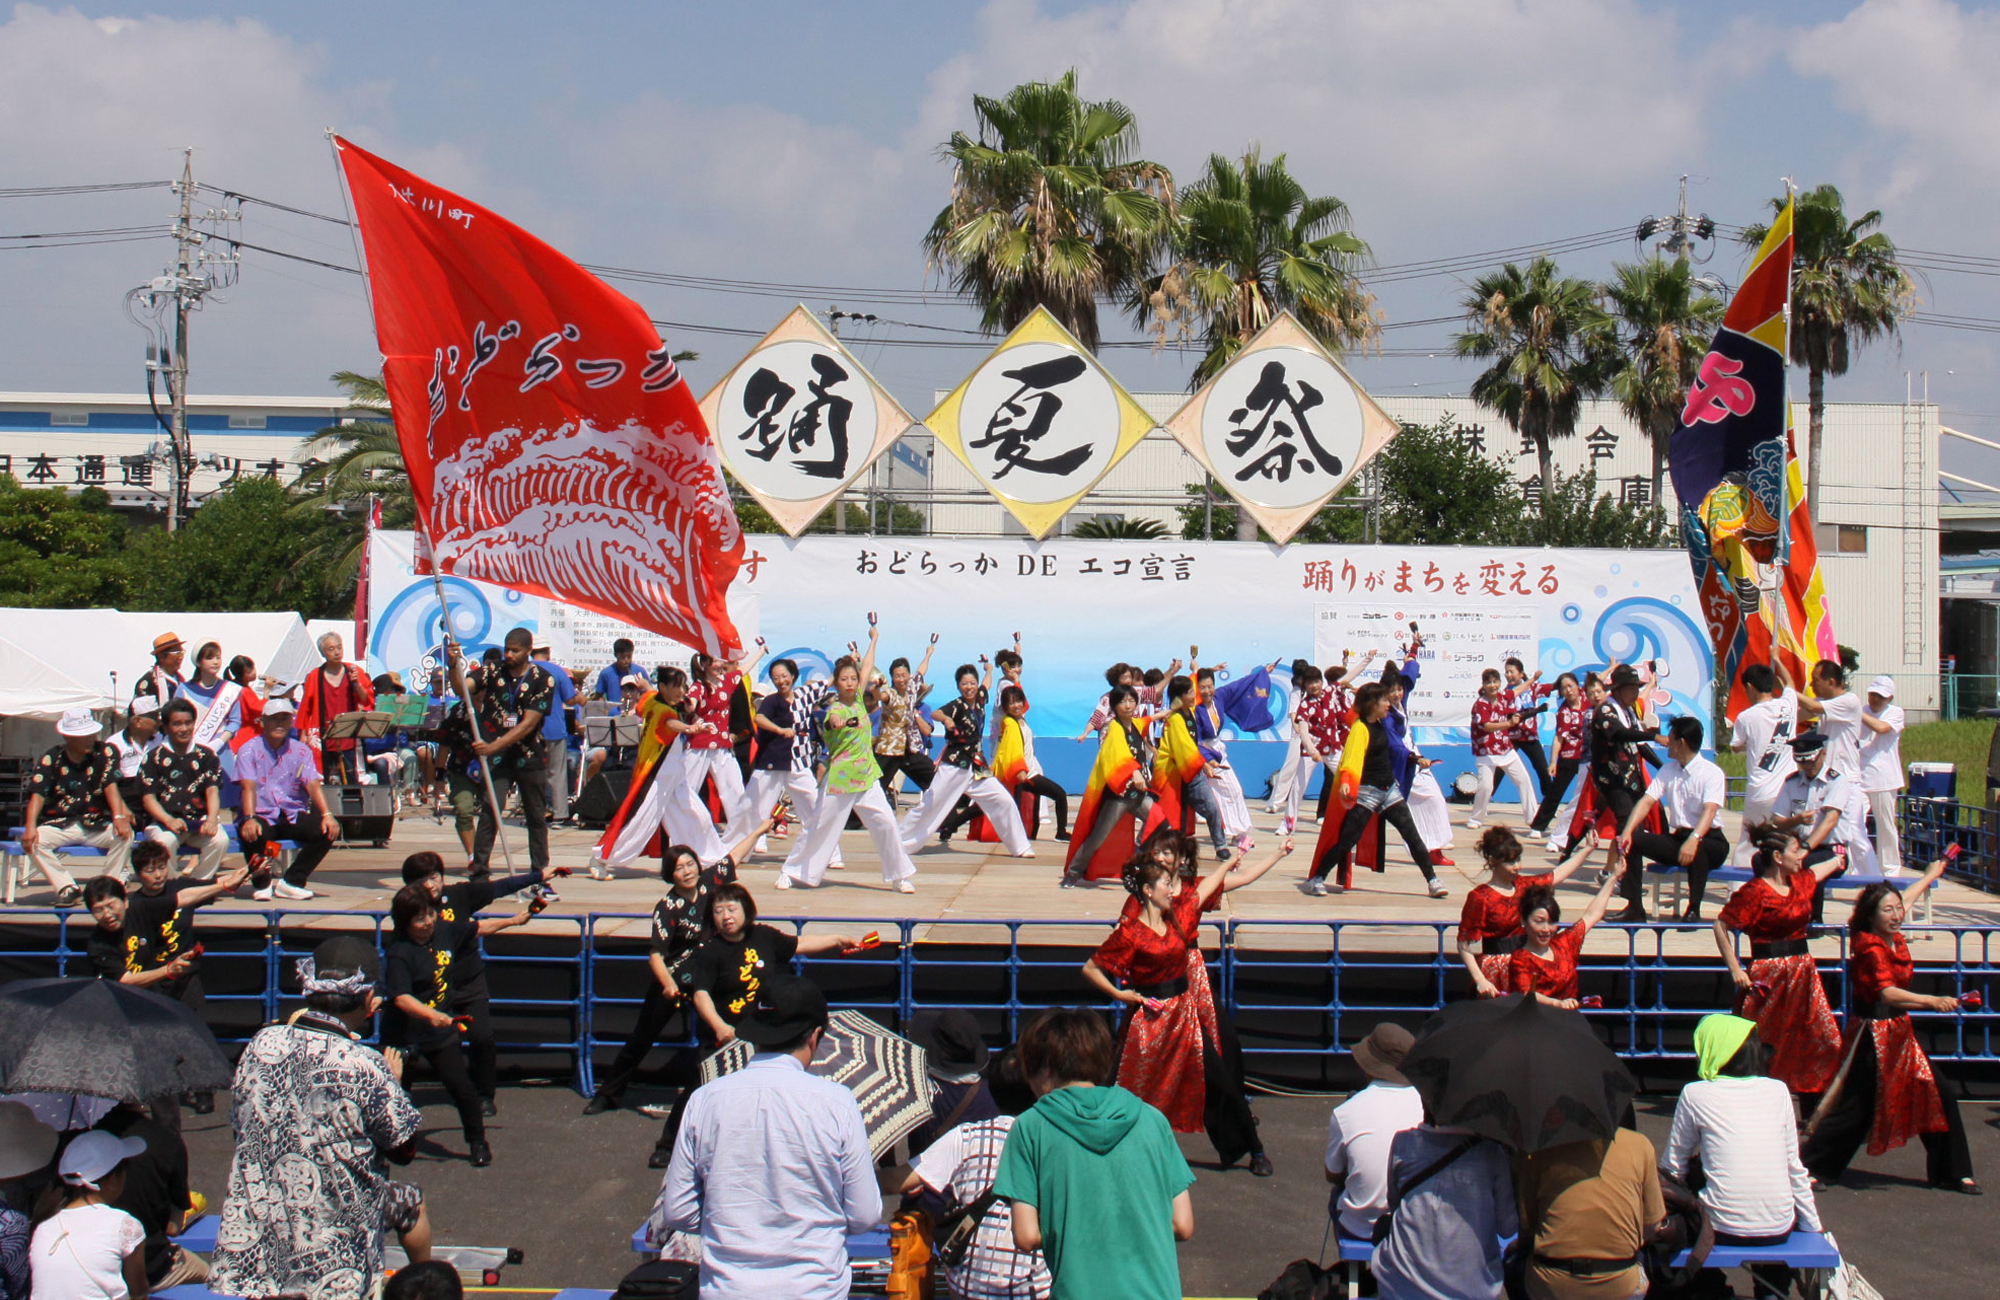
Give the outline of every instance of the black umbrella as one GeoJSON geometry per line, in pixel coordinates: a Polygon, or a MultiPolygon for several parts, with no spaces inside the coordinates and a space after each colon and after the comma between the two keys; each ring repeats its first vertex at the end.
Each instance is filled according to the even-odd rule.
{"type": "Polygon", "coordinates": [[[1579,1013],[1549,1006],[1530,995],[1456,1003],[1432,1019],[1400,1066],[1422,1097],[1433,1122],[1495,1139],[1521,1152],[1531,1152],[1567,1142],[1611,1139],[1638,1088],[1635,1080],[1579,1013]]]}
{"type": "Polygon", "coordinates": [[[234,1072],[211,1031],[190,1009],[166,997],[121,983],[97,979],[19,980],[0,988],[0,1091],[66,1093],[136,1102],[189,1090],[217,1090],[231,1087],[234,1072]]]}

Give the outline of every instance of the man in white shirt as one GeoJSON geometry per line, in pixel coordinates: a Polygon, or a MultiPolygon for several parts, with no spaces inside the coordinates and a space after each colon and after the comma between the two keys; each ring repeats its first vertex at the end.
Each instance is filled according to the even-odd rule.
{"type": "Polygon", "coordinates": [[[1811,670],[1810,693],[1796,696],[1800,713],[1816,719],[1816,728],[1825,737],[1830,767],[1854,777],[1861,771],[1861,744],[1864,731],[1880,733],[1888,729],[1879,719],[1867,715],[1860,700],[1849,691],[1844,669],[1834,661],[1822,660],[1811,670]]]}
{"type": "Polygon", "coordinates": [[[1740,712],[1731,727],[1731,748],[1744,754],[1746,781],[1741,829],[1731,862],[1746,865],[1753,848],[1753,831],[1769,818],[1782,783],[1797,768],[1789,745],[1798,730],[1797,694],[1788,686],[1781,686],[1771,665],[1754,663],[1742,672],[1742,682],[1751,703],[1740,712]]]}
{"type": "Polygon", "coordinates": [[[1895,680],[1887,675],[1879,675],[1869,683],[1863,724],[1869,728],[1860,748],[1860,784],[1874,821],[1876,855],[1885,874],[1898,874],[1902,867],[1898,821],[1898,795],[1905,785],[1905,776],[1900,754],[1900,735],[1906,725],[1904,711],[1893,703],[1895,680]],[[1887,729],[1878,730],[1872,723],[1887,729]]]}
{"type": "Polygon", "coordinates": [[[779,1296],[811,1300],[844,1300],[851,1287],[846,1237],[875,1228],[882,1221],[882,1198],[860,1109],[848,1089],[805,1071],[829,1023],[825,999],[809,980],[766,980],[754,1005],[734,1029],[758,1049],[747,1066],[691,1093],[672,1158],[647,1228],[649,1240],[660,1241],[670,1231],[700,1232],[702,1244],[700,1300],[764,1300],[779,1296]]]}
{"type": "Polygon", "coordinates": [[[1327,1181],[1335,1187],[1329,1213],[1337,1216],[1341,1236],[1370,1241],[1375,1222],[1386,1210],[1388,1201],[1388,1169],[1391,1146],[1396,1134],[1424,1123],[1422,1100],[1399,1068],[1415,1037],[1400,1026],[1385,1023],[1377,1025],[1353,1050],[1353,1058],[1372,1082],[1332,1111],[1325,1163],[1327,1181]]]}
{"type": "Polygon", "coordinates": [[[1705,731],[1699,719],[1684,715],[1673,719],[1668,728],[1668,761],[1659,768],[1622,828],[1618,847],[1629,867],[1636,852],[1640,860],[1676,864],[1688,873],[1689,903],[1680,920],[1699,920],[1708,874],[1727,860],[1730,846],[1716,822],[1726,796],[1726,779],[1718,766],[1700,754],[1705,731]],[[1668,829],[1666,835],[1639,829],[1655,805],[1661,809],[1668,829]]]}
{"type": "MultiPolygon", "coordinates": [[[[1833,857],[1837,848],[1845,848],[1848,866],[1836,876],[1850,869],[1865,875],[1877,874],[1875,854],[1865,832],[1866,801],[1855,776],[1834,766],[1826,740],[1819,732],[1806,732],[1792,742],[1798,770],[1782,786],[1770,823],[1774,828],[1795,830],[1804,838],[1808,851],[1806,863],[1812,866],[1833,857]]],[[[1825,889],[1815,892],[1813,922],[1821,920],[1825,889]]]]}

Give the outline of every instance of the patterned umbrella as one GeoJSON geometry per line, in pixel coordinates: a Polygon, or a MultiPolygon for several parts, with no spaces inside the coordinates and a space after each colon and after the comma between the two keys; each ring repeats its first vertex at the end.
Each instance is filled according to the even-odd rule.
{"type": "MultiPolygon", "coordinates": [[[[873,1157],[880,1158],[901,1138],[931,1118],[931,1092],[925,1049],[891,1032],[858,1011],[842,1010],[830,1014],[828,1028],[808,1069],[811,1074],[837,1082],[852,1092],[861,1108],[873,1157]]],[[[701,1079],[704,1084],[747,1065],[755,1048],[740,1037],[702,1061],[701,1079]]]]}
{"type": "Polygon", "coordinates": [[[46,1092],[135,1101],[191,1090],[227,1090],[233,1083],[233,1069],[208,1027],[185,1005],[144,989],[100,979],[19,980],[0,988],[0,1088],[8,1092],[46,1092]]]}

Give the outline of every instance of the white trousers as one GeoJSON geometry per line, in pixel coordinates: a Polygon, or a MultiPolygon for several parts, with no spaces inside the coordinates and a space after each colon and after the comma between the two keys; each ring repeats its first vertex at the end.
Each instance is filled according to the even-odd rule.
{"type": "Polygon", "coordinates": [[[1530,801],[1533,791],[1525,764],[1516,750],[1504,754],[1475,756],[1479,784],[1470,818],[1476,821],[1486,819],[1489,801],[1499,778],[1504,775],[1513,781],[1517,791],[1522,817],[1525,821],[1531,816],[1530,801]]]}
{"type": "MultiPolygon", "coordinates": [[[[791,800],[801,834],[810,821],[820,796],[819,787],[811,773],[792,770],[753,769],[747,790],[748,818],[752,824],[759,824],[770,815],[782,799],[788,796],[791,800]]],[[[768,846],[761,838],[755,849],[762,853],[768,846]]],[[[837,843],[835,860],[839,861],[837,843]]]]}
{"type": "Polygon", "coordinates": [[[940,765],[929,788],[924,791],[919,803],[904,816],[899,829],[904,852],[916,853],[951,813],[961,796],[969,797],[985,815],[1007,853],[1016,857],[1031,856],[1033,851],[1014,798],[996,777],[955,766],[940,765]]]}
{"type": "MultiPolygon", "coordinates": [[[[1296,824],[1303,800],[1311,783],[1313,774],[1323,763],[1320,759],[1312,758],[1301,752],[1290,765],[1289,781],[1284,801],[1284,814],[1287,820],[1296,824]]],[[[1329,766],[1326,779],[1335,780],[1334,770],[1329,766]]]]}
{"type": "Polygon", "coordinates": [[[211,880],[217,873],[230,844],[227,837],[219,828],[215,833],[205,836],[199,831],[199,822],[189,823],[187,830],[178,835],[162,826],[156,824],[147,828],[145,837],[165,845],[170,855],[175,855],[182,846],[194,846],[198,851],[191,874],[203,881],[211,880]]]}
{"type": "Polygon", "coordinates": [[[896,821],[879,782],[871,782],[865,790],[857,793],[822,791],[809,823],[798,833],[781,873],[808,887],[818,886],[836,854],[840,835],[851,812],[860,819],[880,857],[884,881],[891,883],[914,876],[916,871],[899,838],[896,821]]]}
{"type": "Polygon", "coordinates": [[[1211,766],[1207,770],[1210,789],[1214,793],[1221,816],[1224,836],[1234,838],[1251,833],[1253,829],[1250,810],[1243,790],[1233,768],[1211,766]]]}
{"type": "Polygon", "coordinates": [[[686,756],[687,783],[698,801],[704,779],[713,778],[725,818],[720,840],[726,845],[733,845],[747,835],[754,823],[749,820],[749,805],[734,751],[728,748],[688,749],[686,756]]]}
{"type": "Polygon", "coordinates": [[[1276,814],[1284,807],[1289,797],[1295,768],[1302,751],[1301,740],[1296,731],[1289,739],[1285,757],[1273,776],[1270,798],[1267,803],[1267,813],[1276,814]]]}
{"type": "Polygon", "coordinates": [[[1737,838],[1732,850],[1728,865],[1748,869],[1755,851],[1753,832],[1772,815],[1774,807],[1774,800],[1751,800],[1746,796],[1737,838]]]}
{"type": "Polygon", "coordinates": [[[1569,831],[1584,789],[1591,783],[1588,766],[1580,768],[1577,779],[1573,780],[1547,831],[1549,847],[1560,854],[1568,846],[1569,831]]]}
{"type": "Polygon", "coordinates": [[[1435,778],[1427,768],[1413,774],[1407,799],[1415,826],[1426,847],[1433,851],[1449,849],[1453,843],[1448,804],[1435,778]]]}
{"type": "Polygon", "coordinates": [[[1882,791],[1868,791],[1866,795],[1875,824],[1875,848],[1881,868],[1885,873],[1900,872],[1903,866],[1901,854],[1900,833],[1897,821],[1897,804],[1900,788],[1882,791]]]}
{"type": "Polygon", "coordinates": [[[702,863],[719,862],[726,854],[707,809],[697,797],[698,786],[691,780],[688,762],[678,749],[669,752],[660,762],[652,782],[603,861],[606,866],[619,867],[640,858],[656,830],[668,844],[683,844],[691,848],[702,863]]]}
{"type": "Polygon", "coordinates": [[[74,880],[60,864],[54,849],[81,845],[101,849],[104,853],[103,873],[127,883],[131,877],[129,862],[133,839],[119,837],[109,821],[92,830],[79,820],[63,823],[43,824],[38,827],[38,843],[30,858],[51,887],[59,891],[74,884],[74,880]]]}

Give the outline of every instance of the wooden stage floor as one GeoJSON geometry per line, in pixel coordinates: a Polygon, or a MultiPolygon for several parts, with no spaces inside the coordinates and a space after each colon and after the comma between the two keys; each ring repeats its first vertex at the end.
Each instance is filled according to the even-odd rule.
{"type": "MultiPolygon", "coordinates": [[[[771,855],[751,858],[742,875],[766,917],[804,918],[854,931],[913,920],[915,942],[1005,943],[1008,927],[966,922],[1009,920],[1088,924],[1026,924],[1018,928],[1019,941],[1030,944],[1092,945],[1117,916],[1125,897],[1114,882],[1066,890],[1058,885],[1064,845],[1038,840],[1035,860],[1015,859],[959,839],[946,850],[932,844],[917,855],[916,894],[903,895],[884,885],[869,837],[851,831],[842,838],[846,865],[815,890],[771,888],[789,840],[773,839],[771,855]]],[[[1438,923],[1455,923],[1465,894],[1480,878],[1475,832],[1462,825],[1467,808],[1453,806],[1455,867],[1440,868],[1452,896],[1432,901],[1400,845],[1393,845],[1386,873],[1357,872],[1355,890],[1315,899],[1302,888],[1318,828],[1305,823],[1293,856],[1250,887],[1227,894],[1224,915],[1239,922],[1238,944],[1274,949],[1323,950],[1332,945],[1332,930],[1299,924],[1260,926],[1257,922],[1342,922],[1341,947],[1380,951],[1436,951],[1438,923]]],[[[387,847],[337,846],[311,879],[318,899],[283,906],[287,912],[387,912],[405,854],[426,849],[441,853],[456,878],[464,857],[449,823],[421,810],[405,810],[387,847]]],[[[578,873],[558,883],[562,899],[528,930],[575,934],[574,915],[632,912],[632,920],[600,920],[599,936],[639,938],[662,887],[656,871],[623,870],[613,882],[595,882],[581,874],[598,833],[558,826],[551,831],[552,861],[578,873]]],[[[2000,926],[2000,899],[1947,881],[1935,893],[1932,920],[1937,924],[2000,926]]],[[[1707,924],[1635,938],[1635,952],[1693,957],[1715,955],[1707,924]]],[[[1595,865],[1583,868],[1560,890],[1564,908],[1574,916],[1594,892],[1595,865]]],[[[229,912],[269,912],[275,905],[252,902],[246,894],[206,908],[203,925],[226,925],[229,912]]],[[[1274,818],[1256,807],[1257,842],[1248,859],[1258,861],[1279,842],[1274,818]]],[[[1917,960],[1950,960],[1952,948],[1948,937],[1912,935],[1917,960]]],[[[20,891],[19,908],[50,907],[50,893],[37,880],[20,891]]],[[[515,823],[506,832],[521,870],[526,864],[525,832],[515,823]]],[[[1829,900],[1828,921],[1844,922],[1851,891],[1829,900]]],[[[1547,866],[1546,849],[1525,841],[1529,869],[1547,866]]],[[[1711,885],[1705,911],[1712,919],[1727,886],[1711,885]]],[[[296,916],[286,924],[340,925],[339,919],[296,916]]],[[[1815,941],[1829,960],[1838,954],[1836,939],[1815,941]]],[[[1510,804],[1499,824],[1521,825],[1510,804]]],[[[1734,836],[1737,817],[1727,813],[1725,829],[1734,836]]],[[[1591,947],[1615,947],[1608,934],[1591,947]]],[[[505,871],[496,848],[493,869],[505,871]]]]}

